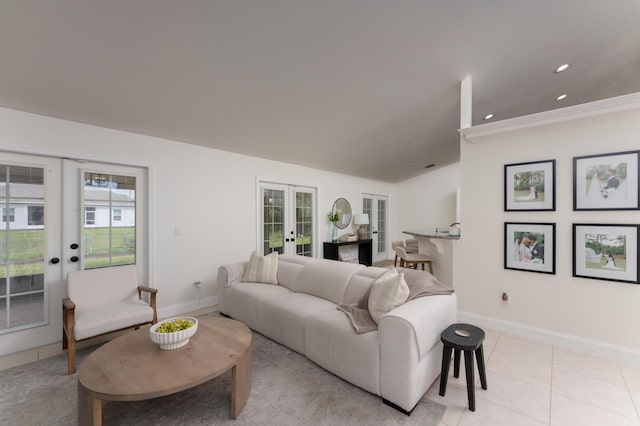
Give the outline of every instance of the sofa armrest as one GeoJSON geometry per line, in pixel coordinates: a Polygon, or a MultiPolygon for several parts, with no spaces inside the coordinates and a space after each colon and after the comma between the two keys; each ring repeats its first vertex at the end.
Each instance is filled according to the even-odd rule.
{"type": "Polygon", "coordinates": [[[245,268],[248,262],[241,262],[232,264],[223,265],[218,268],[217,283],[221,290],[225,287],[228,287],[235,282],[241,282],[242,277],[244,273],[245,268]]]}
{"type": "Polygon", "coordinates": [[[138,294],[139,299],[142,299],[142,292],[149,293],[149,304],[153,310],[153,317],[152,324],[157,324],[157,316],[156,295],[158,290],[154,288],[139,285],[137,288],[138,294]]]}
{"type": "Polygon", "coordinates": [[[433,349],[439,347],[441,332],[451,324],[456,322],[457,310],[457,301],[456,294],[421,297],[413,300],[382,316],[379,322],[378,334],[381,362],[381,396],[407,410],[411,410],[415,404],[422,396],[439,372],[441,357],[441,350],[434,354],[433,349]]]}

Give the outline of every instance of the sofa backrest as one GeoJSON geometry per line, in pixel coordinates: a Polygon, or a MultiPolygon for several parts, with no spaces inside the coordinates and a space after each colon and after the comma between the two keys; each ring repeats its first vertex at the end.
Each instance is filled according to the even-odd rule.
{"type": "Polygon", "coordinates": [[[383,274],[389,270],[385,268],[373,267],[369,267],[359,271],[353,275],[347,287],[344,297],[343,303],[348,304],[359,302],[368,292],[373,282],[383,274]]]}
{"type": "Polygon", "coordinates": [[[68,273],[67,281],[68,297],[75,303],[78,308],[84,308],[107,304],[137,298],[137,288],[138,284],[137,273],[137,269],[135,265],[120,266],[79,271],[68,273]]]}
{"type": "Polygon", "coordinates": [[[315,260],[304,265],[304,266],[298,274],[294,284],[289,287],[291,290],[308,294],[328,300],[336,304],[343,303],[346,289],[353,275],[359,271],[367,268],[363,265],[324,259],[315,259],[315,260]]]}
{"type": "Polygon", "coordinates": [[[299,274],[304,266],[318,259],[315,259],[310,257],[295,255],[278,255],[278,270],[277,272],[278,284],[293,290],[299,274]]]}

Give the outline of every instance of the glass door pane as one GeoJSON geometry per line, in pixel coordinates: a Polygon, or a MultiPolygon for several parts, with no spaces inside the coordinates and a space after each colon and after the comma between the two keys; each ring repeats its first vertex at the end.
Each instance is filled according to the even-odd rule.
{"type": "Polygon", "coordinates": [[[44,284],[45,262],[45,199],[44,168],[8,165],[0,165],[0,202],[3,210],[0,240],[0,332],[15,328],[45,323],[45,288],[44,284]]]}
{"type": "Polygon", "coordinates": [[[136,264],[136,176],[129,176],[90,172],[84,172],[83,197],[84,222],[82,240],[84,269],[89,269],[121,265],[136,264]]]}
{"type": "Polygon", "coordinates": [[[311,257],[313,256],[313,194],[308,192],[295,191],[295,207],[296,205],[295,218],[296,236],[295,241],[296,247],[295,252],[299,255],[311,257]]]}
{"type": "Polygon", "coordinates": [[[378,232],[377,245],[377,255],[384,253],[386,254],[387,241],[386,237],[387,233],[386,216],[387,218],[387,204],[386,199],[377,199],[377,228],[378,232]]]}
{"type": "Polygon", "coordinates": [[[373,254],[373,262],[387,259],[388,233],[388,197],[379,195],[364,194],[362,199],[363,213],[369,214],[369,219],[370,225],[366,226],[367,232],[367,238],[372,238],[373,254]]]}
{"type": "Polygon", "coordinates": [[[262,220],[263,228],[263,234],[262,238],[263,244],[263,254],[267,254],[276,251],[280,254],[284,254],[284,229],[285,207],[285,191],[267,188],[263,188],[262,194],[263,202],[263,216],[262,220]]]}

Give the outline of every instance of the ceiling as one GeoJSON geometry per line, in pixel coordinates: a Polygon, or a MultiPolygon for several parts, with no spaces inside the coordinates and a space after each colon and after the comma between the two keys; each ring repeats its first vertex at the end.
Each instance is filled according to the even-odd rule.
{"type": "Polygon", "coordinates": [[[640,91],[640,0],[412,0],[106,0],[0,0],[0,106],[86,123],[389,182],[398,182],[423,173],[428,164],[447,165],[459,159],[459,84],[467,75],[473,79],[473,123],[480,124],[489,112],[498,120],[640,91]],[[552,72],[566,61],[573,65],[563,73],[552,72]],[[554,99],[563,92],[569,96],[561,102],[554,99]]]}

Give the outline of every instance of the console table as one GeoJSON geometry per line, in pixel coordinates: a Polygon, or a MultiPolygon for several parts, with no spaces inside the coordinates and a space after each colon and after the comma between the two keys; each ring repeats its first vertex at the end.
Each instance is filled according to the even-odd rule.
{"type": "Polygon", "coordinates": [[[358,245],[358,253],[359,263],[368,266],[372,266],[372,239],[361,239],[363,240],[349,241],[324,242],[323,247],[323,254],[325,259],[339,260],[339,247],[343,246],[358,245]]]}

